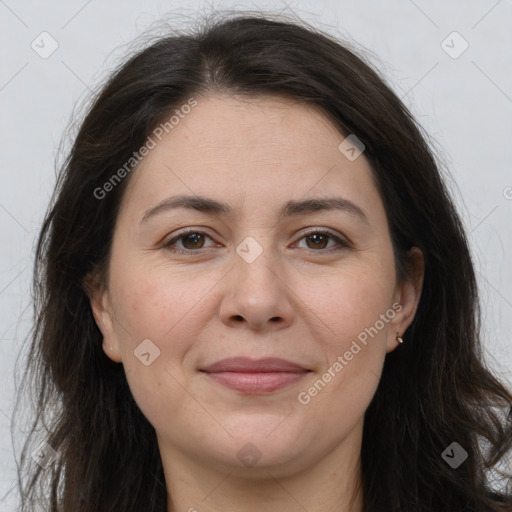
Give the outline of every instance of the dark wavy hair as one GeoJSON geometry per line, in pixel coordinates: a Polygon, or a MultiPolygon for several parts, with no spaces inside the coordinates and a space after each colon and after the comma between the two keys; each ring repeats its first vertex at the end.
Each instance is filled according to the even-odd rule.
{"type": "Polygon", "coordinates": [[[426,262],[423,290],[416,316],[404,336],[405,343],[386,357],[380,384],[365,416],[361,460],[365,512],[511,511],[512,507],[509,458],[512,441],[512,422],[506,418],[512,399],[511,393],[484,364],[480,339],[480,314],[475,273],[464,228],[447,188],[431,143],[407,108],[368,61],[344,43],[312,27],[282,17],[242,14],[208,18],[192,31],[161,36],[118,67],[93,98],[57,180],[55,191],[37,242],[33,288],[35,316],[17,410],[28,385],[34,394],[36,412],[17,464],[22,512],[41,504],[50,512],[165,512],[167,493],[155,431],[133,400],[122,366],[107,358],[102,349],[102,337],[92,315],[86,282],[105,283],[115,222],[129,175],[100,201],[94,194],[143,144],[152,130],[190,97],[218,93],[254,97],[277,95],[318,107],[344,135],[355,134],[362,141],[386,210],[399,276],[407,266],[407,252],[413,245],[421,248],[426,262]],[[55,461],[45,470],[29,457],[41,426],[47,434],[47,442],[57,453],[55,461]],[[443,461],[442,452],[455,440],[470,454],[456,470],[443,461]]]}

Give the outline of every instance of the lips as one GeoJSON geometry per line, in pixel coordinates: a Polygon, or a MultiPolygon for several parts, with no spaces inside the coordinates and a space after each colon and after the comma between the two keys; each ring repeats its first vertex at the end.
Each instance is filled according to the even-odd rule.
{"type": "Polygon", "coordinates": [[[224,359],[200,370],[207,376],[223,386],[248,394],[262,394],[272,392],[299,381],[303,379],[310,370],[290,361],[277,358],[267,358],[256,360],[242,357],[224,359]]]}
{"type": "Polygon", "coordinates": [[[278,358],[267,358],[256,360],[244,357],[235,357],[221,360],[201,370],[209,373],[232,372],[257,373],[280,372],[304,372],[309,370],[291,361],[278,358]]]}

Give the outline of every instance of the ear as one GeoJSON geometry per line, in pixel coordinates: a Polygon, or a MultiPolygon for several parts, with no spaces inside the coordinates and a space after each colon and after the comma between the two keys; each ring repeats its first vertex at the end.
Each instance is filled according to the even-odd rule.
{"type": "Polygon", "coordinates": [[[422,251],[417,247],[413,247],[407,252],[408,264],[408,272],[403,281],[397,284],[394,297],[394,304],[400,304],[401,308],[396,308],[397,313],[391,322],[388,332],[387,349],[388,353],[394,350],[399,344],[396,339],[398,335],[401,338],[413,320],[416,313],[421,296],[423,286],[424,274],[424,257],[422,251]]]}
{"type": "Polygon", "coordinates": [[[90,301],[93,316],[97,325],[103,336],[103,350],[107,356],[113,361],[118,363],[122,362],[122,357],[115,327],[115,320],[113,313],[110,295],[107,287],[98,283],[98,279],[92,276],[87,276],[83,283],[83,287],[90,301]]]}

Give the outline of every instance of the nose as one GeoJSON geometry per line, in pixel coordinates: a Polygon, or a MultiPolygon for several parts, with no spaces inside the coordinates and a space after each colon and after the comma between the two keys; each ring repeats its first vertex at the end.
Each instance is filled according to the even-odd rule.
{"type": "Polygon", "coordinates": [[[265,249],[257,259],[249,263],[236,253],[234,257],[234,266],[224,280],[224,288],[220,311],[221,321],[231,327],[243,327],[250,330],[259,331],[276,331],[287,327],[291,325],[296,314],[293,305],[294,293],[286,282],[286,273],[269,249],[265,249]]]}

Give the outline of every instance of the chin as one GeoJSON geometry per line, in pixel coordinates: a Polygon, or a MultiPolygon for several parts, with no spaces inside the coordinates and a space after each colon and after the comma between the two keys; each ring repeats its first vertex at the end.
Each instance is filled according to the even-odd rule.
{"type": "Polygon", "coordinates": [[[255,473],[260,469],[281,468],[287,473],[297,467],[297,458],[304,458],[306,451],[311,444],[309,440],[300,437],[300,430],[296,432],[292,427],[284,428],[282,423],[279,427],[282,417],[278,422],[274,417],[272,422],[267,418],[260,421],[254,420],[254,415],[247,419],[254,423],[250,426],[234,430],[226,429],[233,433],[232,437],[223,434],[222,439],[209,437],[213,444],[202,449],[207,451],[223,465],[237,468],[245,468],[255,473]]]}

